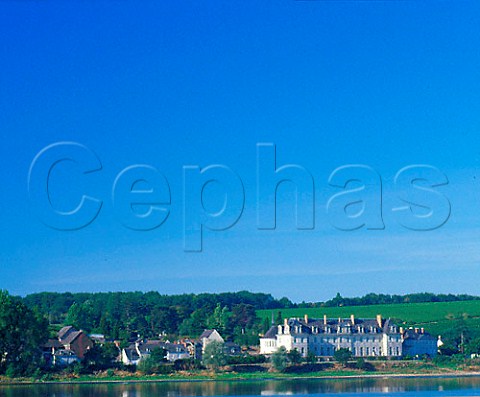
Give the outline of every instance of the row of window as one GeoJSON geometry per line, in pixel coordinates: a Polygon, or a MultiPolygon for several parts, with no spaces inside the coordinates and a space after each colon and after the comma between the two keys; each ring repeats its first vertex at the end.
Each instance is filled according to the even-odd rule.
{"type": "MultiPolygon", "coordinates": [[[[313,342],[316,343],[338,343],[336,342],[344,343],[352,341],[352,339],[352,338],[339,337],[337,338],[321,338],[313,337],[313,342]]],[[[369,337],[362,337],[354,339],[353,340],[355,342],[367,342],[380,343],[382,339],[381,338],[369,337]]],[[[301,340],[302,338],[294,338],[295,342],[297,340],[301,340]]],[[[305,340],[308,338],[303,338],[305,340]]]]}
{"type": "MultiPolygon", "coordinates": [[[[359,356],[382,356],[382,349],[380,346],[378,349],[374,347],[370,348],[370,347],[361,347],[354,350],[354,355],[359,356]]],[[[324,356],[329,356],[333,355],[336,349],[332,346],[315,346],[314,351],[316,355],[324,356]]],[[[388,350],[388,356],[401,356],[400,347],[393,348],[391,346],[388,350]]],[[[301,348],[301,353],[304,354],[304,348],[301,348]]],[[[352,350],[350,347],[349,349],[351,352],[352,350]]]]}

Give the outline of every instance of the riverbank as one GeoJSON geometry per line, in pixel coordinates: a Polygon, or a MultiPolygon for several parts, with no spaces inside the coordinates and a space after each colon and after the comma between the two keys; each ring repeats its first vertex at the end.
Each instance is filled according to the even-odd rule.
{"type": "Polygon", "coordinates": [[[61,376],[49,379],[17,378],[0,377],[0,386],[5,385],[63,384],[124,384],[166,382],[189,382],[254,381],[297,380],[316,380],[383,379],[394,378],[398,379],[419,378],[455,378],[480,377],[480,371],[469,371],[447,370],[443,369],[436,372],[423,372],[413,373],[409,372],[381,371],[373,373],[364,371],[344,370],[326,371],[300,374],[296,373],[254,373],[210,372],[204,371],[172,374],[168,375],[120,375],[108,376],[102,373],[92,375],[68,376],[61,376]]]}

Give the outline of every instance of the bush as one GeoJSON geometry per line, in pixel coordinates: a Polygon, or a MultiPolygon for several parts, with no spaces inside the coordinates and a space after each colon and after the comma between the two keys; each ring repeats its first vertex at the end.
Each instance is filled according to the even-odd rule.
{"type": "Polygon", "coordinates": [[[168,374],[173,372],[173,365],[169,364],[158,363],[154,358],[149,357],[140,361],[137,367],[138,371],[145,375],[160,374],[168,374]]]}
{"type": "Polygon", "coordinates": [[[302,357],[299,351],[296,348],[287,353],[289,362],[294,365],[299,364],[301,363],[302,359],[302,357]]]}
{"type": "Polygon", "coordinates": [[[80,362],[76,362],[78,363],[73,364],[72,369],[74,375],[78,376],[87,372],[84,367],[80,362]]]}
{"type": "Polygon", "coordinates": [[[309,351],[305,360],[307,363],[311,364],[315,364],[318,360],[317,356],[311,351],[309,351]]]}
{"type": "Polygon", "coordinates": [[[212,342],[205,346],[205,350],[203,356],[203,364],[208,368],[216,370],[227,363],[227,358],[225,354],[224,348],[224,344],[216,341],[212,341],[212,342]]]}
{"type": "Polygon", "coordinates": [[[450,356],[441,355],[437,355],[433,360],[433,363],[437,365],[440,364],[446,364],[451,362],[452,360],[450,356]]]}
{"type": "Polygon", "coordinates": [[[284,371],[287,366],[288,362],[288,354],[285,348],[286,347],[281,346],[276,352],[272,354],[271,360],[273,368],[277,371],[282,372],[280,371],[284,371]]]}
{"type": "Polygon", "coordinates": [[[300,365],[292,366],[285,368],[284,372],[287,373],[295,373],[299,374],[304,373],[319,372],[325,369],[325,366],[321,364],[304,364],[300,365]]]}
{"type": "Polygon", "coordinates": [[[130,364],[132,365],[129,365],[121,363],[121,364],[118,365],[118,369],[120,369],[120,370],[132,373],[134,373],[138,370],[137,369],[136,365],[130,364]]]}
{"type": "Polygon", "coordinates": [[[352,357],[352,353],[349,349],[343,348],[339,349],[334,352],[334,359],[345,367],[346,367],[348,362],[352,357]]]}
{"type": "Polygon", "coordinates": [[[17,372],[15,366],[16,365],[10,364],[7,367],[6,372],[5,370],[5,375],[10,378],[15,378],[17,376],[17,372]]]}
{"type": "Polygon", "coordinates": [[[265,356],[263,355],[246,355],[244,356],[233,356],[227,357],[227,363],[231,365],[240,364],[258,364],[265,363],[267,360],[265,356]]]}
{"type": "Polygon", "coordinates": [[[360,370],[367,371],[375,371],[375,367],[370,363],[366,362],[363,358],[358,358],[355,364],[355,367],[360,370]]]}
{"type": "Polygon", "coordinates": [[[184,371],[189,370],[202,369],[203,368],[200,361],[199,360],[195,360],[190,358],[191,359],[180,359],[175,361],[173,365],[175,371],[183,370],[184,371]]]}
{"type": "Polygon", "coordinates": [[[356,362],[355,367],[360,370],[365,370],[366,366],[366,363],[364,359],[362,358],[358,358],[356,362]]]}

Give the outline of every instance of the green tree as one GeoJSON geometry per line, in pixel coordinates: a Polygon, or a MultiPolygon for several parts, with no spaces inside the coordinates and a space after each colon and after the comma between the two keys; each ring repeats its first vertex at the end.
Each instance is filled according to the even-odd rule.
{"type": "Polygon", "coordinates": [[[358,358],[356,361],[355,367],[360,370],[365,370],[367,369],[367,365],[366,361],[362,358],[358,358]]]}
{"type": "Polygon", "coordinates": [[[234,327],[238,326],[244,329],[251,328],[255,325],[258,319],[257,318],[255,307],[251,305],[242,303],[232,307],[232,313],[231,318],[232,326],[234,327]]]}
{"type": "Polygon", "coordinates": [[[101,313],[97,312],[91,300],[87,300],[87,301],[81,304],[73,303],[67,312],[66,323],[75,327],[76,328],[84,330],[88,332],[92,331],[92,329],[96,328],[100,323],[96,321],[97,316],[100,320],[101,313]]]}
{"type": "Polygon", "coordinates": [[[227,307],[221,307],[220,303],[218,303],[215,308],[212,314],[208,317],[207,322],[207,327],[210,328],[215,329],[221,333],[225,333],[228,324],[229,318],[229,313],[227,307]]]}
{"type": "Polygon", "coordinates": [[[445,345],[450,345],[457,349],[459,352],[464,353],[466,349],[465,348],[468,344],[472,338],[472,332],[470,327],[469,329],[467,322],[465,321],[467,316],[464,314],[459,314],[455,316],[451,315],[446,317],[453,322],[453,326],[443,333],[443,338],[445,345]]]}
{"type": "Polygon", "coordinates": [[[302,357],[299,351],[295,348],[296,349],[292,349],[288,354],[287,353],[289,362],[294,365],[300,364],[302,360],[302,357]]]}
{"type": "Polygon", "coordinates": [[[262,322],[262,329],[261,327],[262,334],[264,334],[269,330],[272,325],[269,319],[268,318],[264,318],[262,322]]]}
{"type": "Polygon", "coordinates": [[[338,291],[336,295],[332,300],[329,301],[329,302],[331,306],[339,306],[339,307],[344,305],[344,299],[338,291]]]}
{"type": "Polygon", "coordinates": [[[187,318],[180,324],[178,332],[180,335],[193,337],[198,336],[207,328],[206,324],[206,320],[208,317],[208,312],[205,308],[201,308],[196,310],[191,314],[189,318],[187,318]]]}
{"type": "Polygon", "coordinates": [[[273,353],[271,359],[272,365],[275,370],[280,372],[284,370],[287,366],[288,362],[288,354],[286,348],[282,345],[277,351],[273,353]]]}
{"type": "Polygon", "coordinates": [[[85,368],[92,370],[98,370],[110,368],[113,366],[119,354],[118,348],[112,343],[107,343],[102,346],[96,344],[90,349],[86,352],[83,364],[85,368]]]}
{"type": "Polygon", "coordinates": [[[317,361],[317,357],[313,351],[309,350],[306,359],[307,363],[312,364],[316,363],[317,361]]]}
{"type": "Polygon", "coordinates": [[[276,320],[275,318],[276,325],[282,324],[283,322],[282,313],[283,312],[279,311],[277,313],[276,320]]]}
{"type": "Polygon", "coordinates": [[[224,349],[224,344],[220,342],[216,341],[212,341],[206,345],[204,351],[202,359],[204,365],[208,368],[216,370],[220,367],[226,364],[227,358],[224,349]]]}
{"type": "Polygon", "coordinates": [[[160,307],[156,306],[152,311],[149,317],[149,321],[152,331],[157,334],[164,333],[169,334],[173,334],[177,332],[178,322],[179,321],[177,312],[174,308],[166,307],[160,307]]]}
{"type": "Polygon", "coordinates": [[[348,362],[352,357],[352,352],[348,349],[344,348],[340,348],[334,352],[334,359],[345,367],[346,367],[348,362]]]}
{"type": "Polygon", "coordinates": [[[161,348],[156,348],[151,351],[150,358],[157,364],[159,364],[167,362],[167,352],[165,349],[161,348]]]}
{"type": "Polygon", "coordinates": [[[171,366],[166,365],[166,355],[167,353],[165,349],[161,348],[157,348],[152,350],[151,354],[146,358],[142,359],[138,365],[137,369],[144,374],[149,375],[155,373],[168,373],[172,371],[171,366]]]}
{"type": "Polygon", "coordinates": [[[480,354],[480,337],[477,337],[469,342],[465,349],[467,354],[480,354]]]}
{"type": "Polygon", "coordinates": [[[40,366],[42,361],[41,346],[48,338],[48,321],[38,314],[27,308],[19,299],[11,297],[8,292],[0,290],[0,373],[4,373],[8,369],[9,375],[27,375],[32,373],[40,366]]]}

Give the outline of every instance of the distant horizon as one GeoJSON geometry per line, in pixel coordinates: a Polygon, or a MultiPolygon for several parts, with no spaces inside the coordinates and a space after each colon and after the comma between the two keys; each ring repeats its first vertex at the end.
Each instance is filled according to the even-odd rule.
{"type": "MultiPolygon", "coordinates": [[[[258,293],[260,294],[271,295],[274,299],[279,300],[283,298],[287,298],[294,304],[306,304],[325,303],[335,298],[335,295],[328,299],[315,301],[295,301],[286,295],[282,296],[276,296],[268,292],[262,291],[236,290],[213,292],[201,292],[195,293],[191,292],[167,294],[157,290],[145,290],[147,291],[133,290],[129,291],[125,290],[119,290],[113,291],[80,291],[76,292],[68,291],[43,291],[33,292],[22,295],[11,294],[22,298],[31,295],[46,293],[59,294],[87,294],[132,293],[139,293],[146,294],[154,292],[164,296],[198,295],[206,294],[211,295],[246,292],[254,294],[258,293]]],[[[462,296],[467,296],[480,299],[480,295],[448,293],[437,293],[429,291],[423,291],[419,292],[415,292],[402,294],[393,294],[385,293],[369,292],[360,296],[349,296],[340,294],[343,299],[356,299],[363,298],[371,294],[380,295],[384,295],[404,297],[411,295],[431,294],[437,296],[453,296],[457,297],[462,296]]]]}

